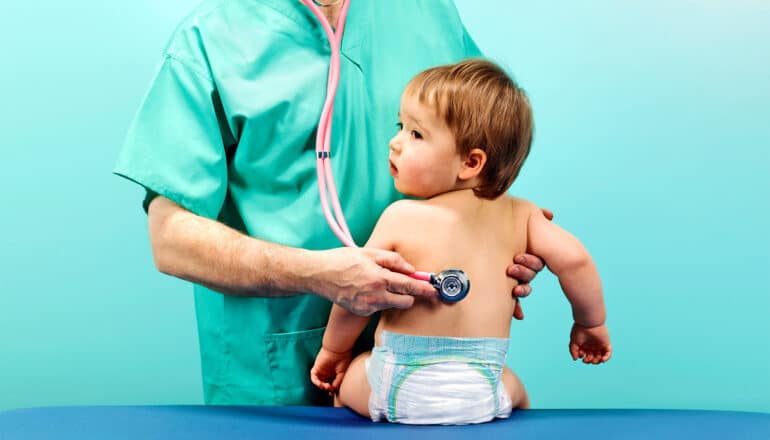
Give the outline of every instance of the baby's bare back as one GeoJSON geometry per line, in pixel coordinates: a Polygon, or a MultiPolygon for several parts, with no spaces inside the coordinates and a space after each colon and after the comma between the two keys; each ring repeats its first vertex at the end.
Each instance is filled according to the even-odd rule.
{"type": "Polygon", "coordinates": [[[438,300],[417,300],[412,308],[404,310],[388,310],[382,314],[379,328],[394,332],[419,335],[466,337],[508,337],[514,304],[511,292],[517,281],[506,276],[506,267],[511,264],[513,256],[526,250],[527,236],[527,218],[532,206],[525,201],[504,196],[492,201],[478,198],[469,189],[442,195],[426,201],[410,202],[415,213],[413,221],[405,221],[395,243],[395,250],[420,271],[439,272],[444,269],[455,268],[463,270],[470,277],[471,287],[468,296],[456,304],[446,304],[438,300]]]}

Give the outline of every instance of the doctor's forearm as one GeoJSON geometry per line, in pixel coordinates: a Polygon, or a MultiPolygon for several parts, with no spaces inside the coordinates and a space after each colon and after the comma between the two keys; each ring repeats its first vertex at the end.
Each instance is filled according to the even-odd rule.
{"type": "Polygon", "coordinates": [[[316,256],[314,252],[279,245],[250,237],[218,222],[198,216],[167,199],[159,196],[152,201],[148,210],[149,233],[156,267],[163,273],[203,285],[221,293],[248,296],[284,296],[311,291],[309,283],[302,274],[308,273],[307,267],[316,256]]]}

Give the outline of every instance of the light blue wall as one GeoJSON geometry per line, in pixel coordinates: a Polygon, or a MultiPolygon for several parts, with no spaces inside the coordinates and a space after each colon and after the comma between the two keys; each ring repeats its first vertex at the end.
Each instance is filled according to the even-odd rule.
{"type": "Polygon", "coordinates": [[[534,407],[611,407],[698,408],[770,411],[770,153],[770,3],[754,1],[713,2],[675,1],[508,2],[482,3],[465,0],[457,2],[467,25],[486,54],[509,66],[532,99],[537,127],[534,149],[513,192],[556,210],[557,221],[582,239],[597,261],[603,279],[615,354],[613,361],[597,369],[573,364],[567,355],[570,310],[551,275],[539,277],[534,296],[526,302],[527,321],[514,327],[510,362],[530,389],[534,407]]]}
{"type": "MultiPolygon", "coordinates": [[[[770,3],[745,0],[728,2],[658,1],[524,2],[458,0],[458,8],[478,44],[488,55],[510,68],[531,98],[536,117],[535,147],[513,192],[555,210],[558,222],[582,239],[597,260],[604,282],[615,353],[611,363],[595,368],[572,363],[567,354],[570,310],[551,274],[538,277],[534,295],[525,302],[526,321],[514,324],[509,362],[528,386],[534,407],[695,408],[770,411],[770,176],[770,3]]],[[[192,0],[112,2],[34,0],[0,7],[0,85],[0,149],[0,409],[50,405],[200,403],[202,398],[191,290],[188,284],[154,272],[138,188],[109,174],[121,142],[173,27],[197,2],[192,0]]]]}

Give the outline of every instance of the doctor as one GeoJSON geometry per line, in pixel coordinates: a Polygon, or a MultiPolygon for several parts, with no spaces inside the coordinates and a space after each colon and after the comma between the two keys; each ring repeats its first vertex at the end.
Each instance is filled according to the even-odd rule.
{"type": "MultiPolygon", "coordinates": [[[[143,186],[146,192],[144,207],[148,214],[150,239],[156,266],[162,272],[193,282],[206,404],[324,404],[326,397],[309,382],[309,370],[318,349],[332,301],[359,314],[370,314],[388,307],[410,307],[416,297],[436,295],[432,286],[404,275],[416,270],[395,253],[371,249],[342,248],[323,218],[316,181],[315,131],[325,96],[330,47],[319,22],[299,0],[218,0],[202,3],[172,34],[155,77],[132,124],[114,172],[143,186]]],[[[387,165],[388,141],[396,127],[400,90],[414,74],[426,68],[482,55],[465,29],[452,2],[440,0],[351,0],[341,46],[340,81],[333,114],[332,161],[343,210],[355,242],[365,242],[383,208],[401,196],[394,189],[387,165]]],[[[508,274],[523,283],[512,293],[519,297],[530,293],[529,282],[544,264],[534,256],[521,254],[508,269],[508,274]]],[[[330,24],[336,22],[343,0],[317,0],[330,24]]]]}

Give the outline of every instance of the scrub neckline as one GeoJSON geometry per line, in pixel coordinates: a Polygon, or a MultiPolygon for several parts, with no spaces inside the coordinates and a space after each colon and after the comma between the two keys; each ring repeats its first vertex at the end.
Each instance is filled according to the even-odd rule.
{"type": "MultiPolygon", "coordinates": [[[[314,38],[318,40],[327,48],[329,44],[322,26],[310,9],[298,0],[258,0],[262,3],[281,13],[296,23],[301,27],[312,32],[314,38]]],[[[351,2],[349,8],[341,45],[341,52],[350,58],[352,54],[349,50],[360,46],[362,37],[361,29],[366,29],[367,26],[365,22],[368,18],[368,14],[360,8],[365,7],[364,2],[369,0],[347,0],[351,2]]]]}

